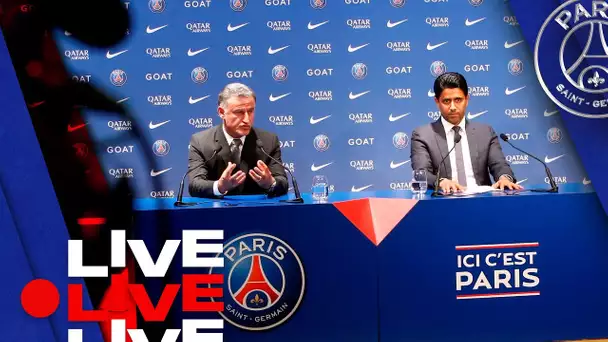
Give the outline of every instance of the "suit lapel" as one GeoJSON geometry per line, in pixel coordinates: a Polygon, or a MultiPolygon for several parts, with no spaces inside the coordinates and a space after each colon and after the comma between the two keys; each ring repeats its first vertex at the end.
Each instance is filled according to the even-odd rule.
{"type": "MultiPolygon", "coordinates": [[[[441,122],[441,118],[432,124],[433,129],[435,132],[435,139],[438,147],[440,151],[441,159],[443,159],[448,153],[448,147],[447,140],[444,128],[441,122]]],[[[450,160],[446,159],[444,162],[444,167],[445,173],[444,177],[450,178],[452,173],[450,160]]],[[[441,165],[438,165],[438,170],[440,170],[441,165]]]]}
{"type": "Polygon", "coordinates": [[[478,163],[477,165],[478,157],[477,140],[475,134],[476,134],[474,125],[466,121],[466,128],[467,140],[469,147],[470,157],[474,175],[478,175],[478,163]]]}

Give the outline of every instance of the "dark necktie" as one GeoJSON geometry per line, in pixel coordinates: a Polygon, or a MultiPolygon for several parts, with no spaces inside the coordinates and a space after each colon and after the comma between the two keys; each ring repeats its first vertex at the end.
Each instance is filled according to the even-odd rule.
{"type": "MultiPolygon", "coordinates": [[[[462,146],[461,141],[456,144],[455,150],[456,158],[456,167],[458,179],[458,183],[463,186],[467,186],[466,179],[465,168],[464,163],[462,146]]],[[[454,126],[453,128],[455,135],[460,134],[460,126],[454,126]]]]}
{"type": "Polygon", "coordinates": [[[230,161],[238,165],[240,164],[240,147],[242,143],[243,142],[239,139],[234,139],[231,144],[230,149],[230,161]]]}

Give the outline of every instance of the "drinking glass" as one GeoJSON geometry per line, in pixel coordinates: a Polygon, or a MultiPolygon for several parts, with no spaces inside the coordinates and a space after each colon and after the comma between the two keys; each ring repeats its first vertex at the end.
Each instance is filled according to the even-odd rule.
{"type": "Polygon", "coordinates": [[[422,194],[426,192],[428,187],[427,180],[427,171],[423,169],[418,169],[420,170],[413,170],[412,173],[413,174],[412,179],[411,188],[414,194],[422,194]]]}
{"type": "Polygon", "coordinates": [[[313,177],[312,188],[312,196],[313,200],[321,200],[319,201],[327,200],[329,191],[329,185],[327,177],[323,175],[316,175],[313,177]]]}

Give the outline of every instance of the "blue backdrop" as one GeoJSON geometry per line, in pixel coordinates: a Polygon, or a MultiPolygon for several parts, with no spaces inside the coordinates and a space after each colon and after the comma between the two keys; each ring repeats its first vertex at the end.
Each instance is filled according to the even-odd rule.
{"type": "MultiPolygon", "coordinates": [[[[133,111],[133,122],[111,118],[96,119],[91,115],[86,127],[103,143],[99,152],[108,180],[132,176],[138,197],[173,197],[187,165],[187,148],[190,135],[220,122],[216,112],[218,91],[228,82],[244,82],[257,92],[258,102],[255,125],[276,132],[282,144],[283,160],[296,174],[304,191],[308,191],[313,174],[326,174],[335,191],[380,190],[408,187],[411,176],[409,136],[414,128],[437,119],[440,115],[432,98],[432,87],[435,76],[442,71],[458,71],[467,78],[470,88],[469,119],[492,125],[497,132],[509,134],[514,144],[545,159],[559,183],[589,182],[556,109],[540,87],[534,71],[533,58],[508,3],[502,0],[443,1],[439,0],[398,1],[393,0],[261,1],[174,1],[124,2],[134,21],[127,40],[110,50],[95,51],[79,45],[65,32],[56,32],[67,64],[76,80],[93,83],[108,88],[115,98],[133,111]],[[149,146],[138,145],[129,133],[137,125],[149,134],[149,146]],[[142,148],[155,150],[159,170],[151,170],[142,157],[142,148]],[[162,177],[163,188],[157,189],[151,184],[152,177],[162,177]]],[[[547,183],[543,168],[503,143],[503,149],[522,185],[547,183]]],[[[75,124],[68,130],[76,130],[82,126],[75,124]]]]}

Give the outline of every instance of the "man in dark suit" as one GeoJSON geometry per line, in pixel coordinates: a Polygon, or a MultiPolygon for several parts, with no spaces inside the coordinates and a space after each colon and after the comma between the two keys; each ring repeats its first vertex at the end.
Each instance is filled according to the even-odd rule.
{"type": "Polygon", "coordinates": [[[193,134],[190,141],[188,170],[192,170],[189,177],[189,192],[192,197],[218,198],[227,195],[252,194],[266,194],[270,197],[280,196],[286,194],[288,190],[287,176],[282,164],[280,145],[277,135],[258,128],[253,128],[256,102],[256,94],[244,84],[236,83],[226,85],[219,95],[217,112],[223,123],[206,130],[193,134]],[[279,162],[278,163],[267,157],[257,146],[257,140],[261,141],[265,151],[279,162]],[[218,146],[222,149],[211,159],[218,146]]]}
{"type": "Polygon", "coordinates": [[[411,139],[411,157],[413,170],[423,169],[427,171],[427,181],[433,188],[436,180],[435,175],[439,169],[439,190],[444,192],[461,191],[468,187],[483,186],[492,186],[499,189],[523,189],[516,182],[512,169],[506,161],[496,134],[490,126],[464,119],[469,99],[467,82],[463,76],[454,72],[448,72],[439,76],[434,83],[435,101],[441,113],[441,118],[433,123],[417,128],[413,131],[411,139]],[[457,134],[462,138],[440,168],[440,162],[454,145],[454,139],[457,134]],[[490,173],[495,182],[491,182],[490,173]]]}

